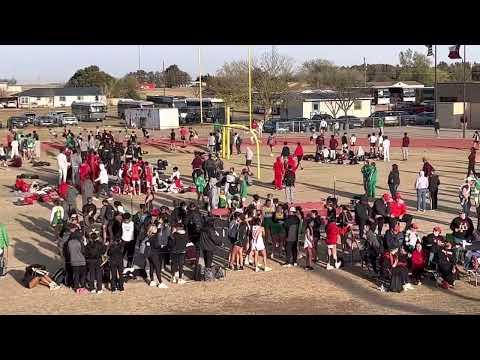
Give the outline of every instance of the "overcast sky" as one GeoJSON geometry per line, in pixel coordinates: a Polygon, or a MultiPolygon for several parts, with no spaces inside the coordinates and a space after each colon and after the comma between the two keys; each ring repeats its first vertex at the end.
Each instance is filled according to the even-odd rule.
{"type": "MultiPolygon", "coordinates": [[[[35,46],[0,46],[0,77],[16,78],[19,83],[35,83],[64,82],[79,68],[95,64],[105,71],[117,77],[138,69],[138,46],[53,46],[37,45],[35,46]]],[[[307,59],[318,58],[328,59],[339,65],[350,65],[363,63],[363,56],[368,63],[384,63],[397,64],[399,52],[408,48],[427,53],[424,45],[340,45],[336,46],[328,45],[295,45],[287,46],[277,46],[278,51],[294,58],[297,66],[307,59]]],[[[188,72],[192,77],[196,77],[198,73],[198,46],[140,46],[141,69],[148,71],[161,70],[163,60],[165,65],[176,64],[182,69],[188,72]]],[[[203,73],[213,73],[226,61],[234,60],[247,57],[248,51],[248,46],[201,46],[202,57],[201,64],[203,73]]],[[[480,56],[480,46],[467,46],[467,61],[475,62],[480,56]]],[[[444,60],[448,62],[454,61],[447,58],[448,52],[448,45],[438,46],[438,61],[444,60]]],[[[252,46],[253,54],[258,56],[266,50],[270,50],[272,46],[252,46]]]]}

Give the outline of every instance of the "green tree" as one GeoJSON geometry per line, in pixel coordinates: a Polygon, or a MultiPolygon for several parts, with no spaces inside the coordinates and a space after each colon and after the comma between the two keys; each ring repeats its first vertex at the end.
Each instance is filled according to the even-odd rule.
{"type": "Polygon", "coordinates": [[[411,49],[407,49],[406,51],[401,51],[399,55],[399,60],[401,68],[399,78],[399,80],[410,81],[417,81],[426,85],[432,85],[434,81],[434,70],[431,66],[431,60],[424,54],[418,52],[411,49]]]}
{"type": "Polygon", "coordinates": [[[141,98],[137,90],[139,85],[137,80],[134,76],[128,75],[124,77],[115,81],[111,91],[111,96],[118,98],[126,98],[138,100],[141,98]]]}
{"type": "Polygon", "coordinates": [[[164,73],[165,83],[166,87],[172,88],[173,87],[184,86],[191,82],[191,78],[189,74],[179,69],[179,67],[175,64],[166,68],[164,73]]]}
{"type": "Polygon", "coordinates": [[[310,85],[318,89],[328,84],[332,83],[332,79],[335,75],[337,68],[331,61],[323,59],[312,59],[314,60],[305,61],[302,65],[297,75],[298,78],[306,82],[310,85]]]}
{"type": "Polygon", "coordinates": [[[103,90],[106,95],[110,95],[110,91],[115,83],[115,78],[105,72],[100,70],[98,66],[94,65],[87,67],[76,71],[72,77],[68,81],[66,85],[68,87],[91,87],[89,86],[97,87],[103,90]]]}
{"type": "Polygon", "coordinates": [[[218,70],[214,76],[207,80],[207,89],[212,92],[214,96],[223,99],[228,107],[229,106],[243,105],[248,102],[248,63],[245,61],[234,61],[230,62],[225,62],[222,67],[218,70]]]}

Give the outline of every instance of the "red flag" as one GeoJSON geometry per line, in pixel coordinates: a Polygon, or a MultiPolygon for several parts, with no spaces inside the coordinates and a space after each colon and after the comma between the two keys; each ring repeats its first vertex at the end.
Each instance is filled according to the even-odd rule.
{"type": "Polygon", "coordinates": [[[461,59],[460,52],[460,46],[462,45],[455,45],[450,47],[449,48],[449,53],[448,57],[451,59],[461,59]]]}

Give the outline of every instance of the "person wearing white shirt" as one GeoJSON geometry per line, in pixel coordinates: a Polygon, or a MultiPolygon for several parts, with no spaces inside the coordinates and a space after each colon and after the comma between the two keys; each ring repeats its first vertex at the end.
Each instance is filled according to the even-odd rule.
{"type": "Polygon", "coordinates": [[[322,133],[326,131],[328,125],[326,121],[325,120],[321,120],[320,125],[322,132],[322,133]]]}
{"type": "Polygon", "coordinates": [[[11,154],[11,158],[12,160],[14,156],[19,156],[19,144],[17,140],[15,138],[11,143],[11,149],[12,147],[11,154]]]}
{"type": "Polygon", "coordinates": [[[375,133],[373,133],[370,137],[369,143],[370,147],[370,157],[374,157],[376,153],[376,148],[377,136],[376,138],[375,133]]]}
{"type": "Polygon", "coordinates": [[[322,150],[321,150],[324,160],[324,162],[328,162],[329,160],[329,155],[330,153],[328,149],[324,146],[322,150]]]}
{"type": "Polygon", "coordinates": [[[100,171],[99,176],[96,180],[95,178],[95,182],[100,182],[101,192],[104,194],[102,195],[108,196],[108,183],[109,179],[107,171],[104,164],[100,164],[100,171]]]}
{"type": "Polygon", "coordinates": [[[68,168],[70,165],[64,152],[62,151],[57,155],[57,159],[59,170],[59,183],[66,182],[67,176],[68,168]]]}
{"type": "Polygon", "coordinates": [[[254,156],[253,152],[250,147],[247,146],[246,151],[246,165],[249,172],[250,172],[250,167],[252,163],[253,157],[254,156]]]}
{"type": "Polygon", "coordinates": [[[176,178],[180,179],[181,175],[179,170],[178,167],[175,167],[171,170],[173,170],[173,172],[171,176],[170,177],[170,181],[173,182],[175,178],[176,178]]]}
{"type": "Polygon", "coordinates": [[[357,138],[356,138],[355,134],[352,134],[350,137],[350,145],[351,147],[355,147],[357,138]]]}
{"type": "Polygon", "coordinates": [[[424,212],[426,208],[426,195],[428,190],[429,182],[427,177],[425,176],[424,171],[420,171],[418,176],[416,180],[415,186],[417,193],[417,211],[419,211],[424,212]]]}
{"type": "Polygon", "coordinates": [[[385,135],[385,139],[383,141],[383,153],[384,161],[390,161],[390,140],[387,135],[386,137],[385,135]]]}

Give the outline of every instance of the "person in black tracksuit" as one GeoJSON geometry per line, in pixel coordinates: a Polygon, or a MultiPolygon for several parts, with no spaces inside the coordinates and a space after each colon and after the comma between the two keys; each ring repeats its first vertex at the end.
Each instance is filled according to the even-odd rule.
{"type": "MultiPolygon", "coordinates": [[[[431,210],[437,210],[438,206],[438,193],[440,182],[439,177],[434,170],[432,172],[429,178],[429,184],[428,188],[429,190],[431,202],[431,210]]],[[[478,210],[477,213],[478,215],[478,210]]]]}
{"type": "Polygon", "coordinates": [[[355,220],[357,224],[359,227],[359,236],[360,238],[364,238],[364,228],[368,221],[371,216],[372,209],[370,207],[368,203],[368,199],[364,194],[360,199],[360,201],[356,204],[355,209],[355,220]]]}
{"type": "Polygon", "coordinates": [[[90,240],[85,249],[85,254],[87,266],[88,274],[88,289],[92,292],[102,293],[102,281],[101,258],[104,253],[105,255],[106,247],[102,242],[98,241],[98,236],[94,233],[90,235],[90,240]],[[96,292],[95,289],[95,279],[96,281],[96,292]]]}
{"type": "Polygon", "coordinates": [[[199,249],[203,254],[204,259],[206,268],[211,268],[213,261],[213,257],[214,251],[217,246],[222,246],[222,242],[218,237],[215,232],[213,219],[209,219],[205,225],[201,230],[200,235],[199,245],[199,249]]]}
{"type": "Polygon", "coordinates": [[[398,166],[397,164],[393,164],[391,172],[389,173],[388,180],[388,184],[390,191],[392,197],[395,197],[397,191],[400,184],[400,178],[398,166]]]}
{"type": "Polygon", "coordinates": [[[150,242],[151,246],[150,255],[148,259],[149,261],[150,281],[152,282],[154,278],[154,272],[156,273],[158,281],[158,285],[162,284],[161,276],[161,272],[162,268],[166,264],[169,253],[168,244],[171,232],[171,228],[168,222],[168,215],[159,218],[157,232],[154,239],[153,237],[150,242]]]}
{"type": "Polygon", "coordinates": [[[186,249],[186,245],[189,241],[189,238],[184,228],[183,224],[176,224],[172,230],[172,234],[169,239],[168,246],[170,248],[171,262],[171,268],[172,282],[181,284],[185,282],[182,278],[183,276],[183,268],[185,259],[186,249]],[[176,277],[178,272],[178,278],[176,277]]]}
{"type": "Polygon", "coordinates": [[[372,209],[372,214],[375,220],[377,226],[378,234],[379,235],[383,234],[382,233],[383,227],[385,222],[389,222],[390,216],[390,210],[386,201],[387,198],[389,194],[384,194],[384,198],[379,198],[374,201],[372,209]]]}
{"type": "Polygon", "coordinates": [[[299,229],[300,221],[296,213],[295,207],[290,209],[290,214],[286,220],[285,225],[287,236],[285,243],[286,255],[286,262],[283,266],[297,266],[298,246],[298,233],[299,229]]]}
{"type": "Polygon", "coordinates": [[[120,291],[124,291],[123,278],[123,244],[120,237],[113,240],[115,241],[110,242],[107,254],[109,258],[109,263],[111,274],[111,291],[113,292],[120,291]]]}

